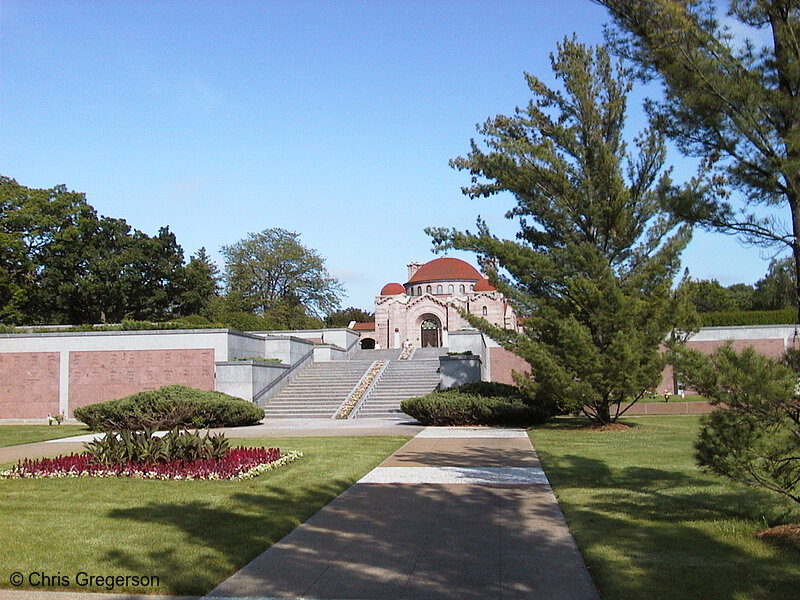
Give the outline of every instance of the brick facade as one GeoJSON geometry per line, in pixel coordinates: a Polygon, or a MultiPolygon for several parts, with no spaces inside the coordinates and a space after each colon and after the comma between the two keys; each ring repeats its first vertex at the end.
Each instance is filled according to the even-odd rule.
{"type": "Polygon", "coordinates": [[[37,418],[42,419],[48,415],[59,413],[59,382],[60,356],[58,352],[15,352],[0,354],[0,419],[17,418],[37,418]]]}
{"type": "Polygon", "coordinates": [[[70,417],[76,407],[125,396],[140,391],[159,388],[164,385],[179,384],[206,390],[213,390],[215,366],[213,349],[202,349],[186,350],[167,350],[91,351],[70,353],[69,376],[70,417]]]}
{"type": "Polygon", "coordinates": [[[489,347],[491,366],[491,380],[495,382],[505,383],[515,385],[512,375],[513,370],[519,373],[530,373],[530,365],[523,359],[517,355],[501,347],[489,347]]]}
{"type": "Polygon", "coordinates": [[[462,317],[460,311],[483,318],[497,326],[513,329],[518,327],[515,313],[503,295],[491,286],[488,282],[474,267],[463,261],[451,258],[441,258],[425,263],[409,263],[409,281],[405,284],[391,283],[386,285],[375,298],[375,321],[373,330],[360,329],[361,340],[373,339],[380,348],[401,348],[407,339],[415,348],[427,345],[448,346],[448,332],[470,328],[468,321],[462,317]],[[436,332],[426,339],[423,324],[427,321],[436,325],[436,332]]]}

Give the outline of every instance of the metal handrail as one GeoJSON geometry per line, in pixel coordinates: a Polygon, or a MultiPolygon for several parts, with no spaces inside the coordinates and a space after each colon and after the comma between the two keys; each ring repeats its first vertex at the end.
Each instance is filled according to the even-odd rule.
{"type": "Polygon", "coordinates": [[[312,349],[304,355],[297,363],[274,380],[253,396],[253,402],[256,403],[266,394],[270,391],[277,385],[292,374],[296,374],[301,368],[305,366],[309,359],[309,358],[313,359],[314,350],[312,349]]]}
{"type": "Polygon", "coordinates": [[[392,360],[386,360],[384,364],[378,372],[375,377],[351,411],[347,418],[351,419],[356,417],[358,412],[361,408],[366,400],[372,392],[384,373],[391,361],[392,360]]]}

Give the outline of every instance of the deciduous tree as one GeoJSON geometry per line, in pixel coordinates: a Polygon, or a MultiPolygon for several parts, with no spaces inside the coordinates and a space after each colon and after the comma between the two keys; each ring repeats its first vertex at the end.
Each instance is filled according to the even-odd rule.
{"type": "Polygon", "coordinates": [[[240,242],[221,248],[226,262],[224,278],[229,303],[238,310],[250,311],[265,316],[271,313],[285,315],[280,320],[290,323],[307,314],[319,318],[338,309],[343,292],[341,284],[329,274],[325,266],[325,259],[314,250],[300,244],[300,234],[279,228],[271,228],[258,233],[252,233],[240,242]]]}
{"type": "Polygon", "coordinates": [[[187,279],[182,249],[168,228],[162,228],[154,237],[133,229],[123,220],[98,216],[83,194],[68,190],[63,184],[50,189],[27,188],[7,177],[0,177],[0,320],[7,323],[28,324],[73,324],[120,321],[125,318],[141,320],[162,320],[187,313],[181,302],[189,287],[201,284],[198,278],[187,279]]]}
{"type": "Polygon", "coordinates": [[[369,322],[374,321],[374,314],[355,307],[349,307],[333,312],[325,317],[325,325],[328,327],[347,327],[351,321],[362,322],[369,322]]]}

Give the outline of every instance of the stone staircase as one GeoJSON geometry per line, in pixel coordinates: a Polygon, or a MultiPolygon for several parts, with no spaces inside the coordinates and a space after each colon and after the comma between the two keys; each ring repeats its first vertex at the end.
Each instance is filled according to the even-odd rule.
{"type": "Polygon", "coordinates": [[[263,405],[266,418],[311,418],[330,419],[371,365],[377,358],[314,363],[297,376],[276,395],[263,405]]]}
{"type": "MultiPolygon", "coordinates": [[[[400,411],[400,403],[406,399],[427,394],[435,390],[439,383],[440,377],[438,372],[439,364],[438,358],[417,359],[415,352],[414,359],[406,361],[392,360],[387,366],[382,376],[365,400],[356,414],[356,418],[385,418],[408,419],[409,417],[400,411]]],[[[442,349],[437,348],[440,354],[442,349]]]]}
{"type": "Polygon", "coordinates": [[[429,360],[438,359],[439,356],[446,355],[448,351],[448,348],[436,347],[426,347],[424,348],[416,348],[412,355],[411,360],[429,360]]]}
{"type": "Polygon", "coordinates": [[[392,360],[397,360],[400,356],[402,349],[379,349],[363,350],[359,349],[353,351],[350,355],[350,360],[371,360],[369,361],[381,360],[385,361],[392,360]]]}

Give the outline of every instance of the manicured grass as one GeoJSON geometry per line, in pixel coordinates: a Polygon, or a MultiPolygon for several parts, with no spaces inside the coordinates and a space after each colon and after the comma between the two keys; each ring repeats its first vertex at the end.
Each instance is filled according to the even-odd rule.
{"type": "MultiPolygon", "coordinates": [[[[708,402],[707,398],[697,394],[687,394],[684,399],[677,394],[673,394],[670,399],[670,402],[708,402]]],[[[665,403],[663,395],[658,395],[654,397],[645,397],[638,401],[641,403],[665,403]]]]}
{"type": "Polygon", "coordinates": [[[321,438],[234,439],[243,446],[277,446],[284,450],[302,450],[304,458],[251,480],[239,482],[223,481],[161,481],[130,479],[68,479],[0,480],[0,522],[3,528],[0,562],[7,573],[0,586],[9,588],[8,575],[16,570],[26,575],[33,571],[67,575],[71,580],[70,589],[91,590],[74,586],[74,575],[81,570],[91,574],[158,576],[159,588],[115,588],[114,592],[202,595],[298,526],[406,441],[407,437],[329,437],[321,438]]]}
{"type": "Polygon", "coordinates": [[[579,547],[604,600],[693,599],[797,599],[800,588],[800,550],[779,548],[753,538],[753,532],[772,525],[797,520],[797,506],[792,502],[703,473],[694,463],[692,446],[700,419],[691,416],[661,417],[628,418],[635,427],[625,432],[576,429],[577,419],[560,421],[531,431],[531,438],[579,547]]]}
{"type": "Polygon", "coordinates": [[[85,425],[0,425],[0,447],[4,447],[50,440],[85,434],[91,432],[85,425]]]}

